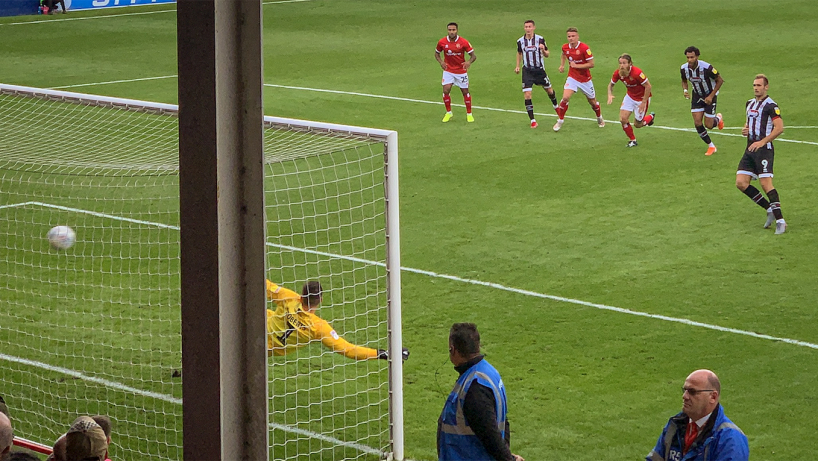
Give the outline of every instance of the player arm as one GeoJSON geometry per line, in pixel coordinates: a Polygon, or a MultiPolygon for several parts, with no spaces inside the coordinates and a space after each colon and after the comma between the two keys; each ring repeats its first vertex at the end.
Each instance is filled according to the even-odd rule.
{"type": "Polygon", "coordinates": [[[594,61],[593,56],[590,56],[585,63],[579,64],[572,62],[571,66],[577,69],[590,69],[594,67],[595,65],[594,61]]]}
{"type": "Polygon", "coordinates": [[[447,67],[444,61],[441,57],[440,52],[441,54],[441,50],[436,49],[435,52],[435,58],[438,62],[442,69],[445,71],[447,67]]]}
{"type": "Polygon", "coordinates": [[[687,80],[685,75],[684,70],[680,70],[681,74],[681,84],[683,91],[684,96],[689,99],[689,95],[688,80],[687,80]]]}
{"type": "Polygon", "coordinates": [[[640,105],[641,111],[643,112],[647,109],[648,101],[651,96],[652,92],[652,86],[647,78],[642,84],[645,91],[642,103],[640,105]]]}
{"type": "Polygon", "coordinates": [[[715,81],[716,82],[713,91],[707,96],[710,97],[715,97],[724,82],[723,77],[722,79],[721,74],[717,74],[715,81]]]}
{"type": "Polygon", "coordinates": [[[560,61],[559,72],[562,73],[564,72],[566,57],[564,51],[560,56],[560,61]]]}
{"type": "Polygon", "coordinates": [[[784,126],[783,121],[781,117],[773,117],[773,128],[768,136],[767,136],[760,141],[760,143],[765,144],[771,142],[784,132],[784,126]]]}
{"type": "Polygon", "coordinates": [[[466,70],[470,67],[473,62],[477,59],[474,51],[472,48],[472,50],[468,52],[470,56],[470,59],[463,64],[463,69],[466,70]]]}
{"type": "Polygon", "coordinates": [[[607,104],[611,104],[613,102],[614,98],[613,89],[615,85],[616,82],[613,80],[611,80],[608,85],[607,88],[608,99],[607,104]]]}
{"type": "Polygon", "coordinates": [[[316,337],[320,339],[323,345],[337,353],[341,354],[350,359],[361,360],[378,359],[378,350],[352,344],[340,337],[328,323],[321,319],[314,324],[316,337]]]}
{"type": "Polygon", "coordinates": [[[517,54],[516,58],[515,73],[519,73],[520,69],[521,60],[522,56],[522,52],[518,51],[517,54]]]}
{"type": "Polygon", "coordinates": [[[289,300],[295,299],[300,300],[301,296],[297,293],[293,291],[286,288],[281,287],[274,283],[266,279],[266,290],[267,298],[272,301],[289,300]]]}
{"type": "Polygon", "coordinates": [[[544,58],[548,58],[550,55],[550,53],[546,44],[544,40],[539,43],[539,47],[540,51],[544,58]]]}

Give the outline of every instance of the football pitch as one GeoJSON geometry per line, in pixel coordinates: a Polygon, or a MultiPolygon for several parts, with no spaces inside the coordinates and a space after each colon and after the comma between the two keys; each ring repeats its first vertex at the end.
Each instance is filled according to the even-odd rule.
{"type": "MultiPolygon", "coordinates": [[[[665,0],[634,5],[591,0],[528,6],[506,1],[434,1],[309,0],[264,3],[264,106],[268,115],[389,129],[399,132],[404,343],[412,352],[404,368],[406,455],[415,460],[434,460],[437,417],[456,377],[447,355],[447,330],[453,322],[476,322],[487,358],[500,371],[508,392],[512,451],[530,460],[635,460],[649,453],[668,418],[680,410],[682,381],[693,369],[710,368],[720,375],[725,412],[748,436],[753,460],[812,460],[818,401],[818,331],[815,327],[818,240],[814,238],[818,131],[811,91],[818,83],[818,44],[811,1],[701,3],[665,0]],[[534,106],[540,126],[530,129],[515,68],[516,44],[526,19],[533,19],[553,52],[545,67],[559,95],[566,76],[557,72],[566,27],[576,27],[595,55],[594,82],[607,125],[600,129],[582,95],[572,98],[566,122],[558,134],[550,129],[555,120],[547,94],[535,87],[534,106]],[[736,166],[744,150],[744,107],[757,72],[770,77],[769,95],[780,105],[786,130],[776,142],[775,183],[789,227],[783,236],[761,228],[766,214],[734,187],[736,166]],[[678,80],[685,47],[695,45],[726,80],[717,101],[727,127],[709,132],[719,152],[706,158],[678,80]],[[452,91],[455,119],[445,124],[434,45],[454,20],[478,56],[469,72],[476,122],[467,124],[459,91],[452,91]],[[624,86],[615,86],[615,103],[606,105],[606,86],[621,53],[629,53],[652,82],[656,125],[636,130],[639,146],[630,149],[617,117],[624,86]]],[[[176,104],[176,9],[166,5],[34,17],[0,18],[1,82],[176,104]]],[[[43,136],[72,128],[43,124],[43,136]]],[[[157,363],[175,362],[179,357],[156,357],[157,363]]],[[[126,438],[138,446],[138,433],[126,438]]]]}

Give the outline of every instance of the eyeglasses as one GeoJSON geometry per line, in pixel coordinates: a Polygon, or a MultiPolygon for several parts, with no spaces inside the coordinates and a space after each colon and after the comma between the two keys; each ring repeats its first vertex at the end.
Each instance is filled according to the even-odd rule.
{"type": "Polygon", "coordinates": [[[682,387],[683,395],[686,391],[691,397],[695,397],[697,395],[701,393],[708,392],[713,392],[716,390],[712,389],[704,389],[698,390],[691,388],[682,387]]]}

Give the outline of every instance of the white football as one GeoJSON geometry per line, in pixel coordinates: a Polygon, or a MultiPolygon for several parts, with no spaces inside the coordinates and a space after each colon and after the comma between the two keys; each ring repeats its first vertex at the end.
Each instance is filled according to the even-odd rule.
{"type": "Polygon", "coordinates": [[[54,226],[46,235],[51,246],[56,249],[67,249],[74,245],[76,241],[76,234],[69,226],[54,226]]]}

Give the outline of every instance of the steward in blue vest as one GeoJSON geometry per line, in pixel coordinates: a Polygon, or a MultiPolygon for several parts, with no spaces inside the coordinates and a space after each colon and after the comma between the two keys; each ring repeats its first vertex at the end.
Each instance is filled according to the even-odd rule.
{"type": "Polygon", "coordinates": [[[507,400],[504,386],[498,371],[479,354],[479,334],[473,324],[455,324],[450,334],[450,359],[460,375],[447,399],[438,422],[437,443],[439,461],[523,461],[522,457],[512,454],[509,448],[509,427],[507,419],[507,400]]]}

